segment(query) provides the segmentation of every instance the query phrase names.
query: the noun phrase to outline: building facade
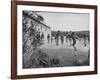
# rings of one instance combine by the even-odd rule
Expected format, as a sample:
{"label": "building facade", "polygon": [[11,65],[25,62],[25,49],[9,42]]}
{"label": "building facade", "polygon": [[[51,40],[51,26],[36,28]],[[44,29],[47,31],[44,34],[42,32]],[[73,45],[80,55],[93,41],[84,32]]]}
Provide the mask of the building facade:
{"label": "building facade", "polygon": [[[43,33],[44,37],[44,41],[48,40],[47,39],[48,33],[51,37],[51,28],[49,26],[44,23],[45,22],[38,19],[38,15],[34,13],[31,11],[23,11],[23,23],[26,23],[27,27],[28,28],[32,26],[32,29],[33,27],[36,31],[40,33],[41,36]],[[24,18],[25,18],[25,19],[24,20]]]}

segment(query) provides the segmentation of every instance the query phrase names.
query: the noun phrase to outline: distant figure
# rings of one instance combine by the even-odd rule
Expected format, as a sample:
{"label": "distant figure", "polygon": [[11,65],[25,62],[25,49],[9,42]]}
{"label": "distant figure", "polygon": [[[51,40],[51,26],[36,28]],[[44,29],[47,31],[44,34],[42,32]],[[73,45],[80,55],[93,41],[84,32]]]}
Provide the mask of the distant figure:
{"label": "distant figure", "polygon": [[66,43],[68,43],[68,32],[66,32]]}
{"label": "distant figure", "polygon": [[64,36],[62,35],[60,37],[62,45],[64,42]]}
{"label": "distant figure", "polygon": [[45,39],[44,38],[44,34],[42,32],[41,36],[41,40]]}
{"label": "distant figure", "polygon": [[77,37],[73,31],[71,34],[71,36],[73,43],[72,45],[74,49],[74,51],[77,51],[75,44],[76,46],[76,39]]}
{"label": "distant figure", "polygon": [[57,46],[59,45],[59,40],[60,32],[59,29],[55,37],[55,41]]}
{"label": "distant figure", "polygon": [[72,37],[71,36],[72,32],[71,31],[68,33],[69,45],[72,46]]}
{"label": "distant figure", "polygon": [[58,40],[56,35],[55,37],[55,42],[57,46],[58,44]]}
{"label": "distant figure", "polygon": [[48,44],[50,40],[50,34],[48,34],[47,36]]}

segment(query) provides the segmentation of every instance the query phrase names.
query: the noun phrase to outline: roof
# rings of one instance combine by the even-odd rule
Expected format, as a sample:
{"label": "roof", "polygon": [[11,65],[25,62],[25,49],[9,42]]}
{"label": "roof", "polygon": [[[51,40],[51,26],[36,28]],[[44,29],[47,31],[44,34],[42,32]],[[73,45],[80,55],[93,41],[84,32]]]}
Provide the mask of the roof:
{"label": "roof", "polygon": [[37,15],[36,14],[32,15],[34,14],[30,12],[28,13],[27,11],[23,11],[23,15],[28,17],[36,21],[37,22],[38,22],[43,25],[50,29],[50,27],[44,23],[38,20],[37,19]]}

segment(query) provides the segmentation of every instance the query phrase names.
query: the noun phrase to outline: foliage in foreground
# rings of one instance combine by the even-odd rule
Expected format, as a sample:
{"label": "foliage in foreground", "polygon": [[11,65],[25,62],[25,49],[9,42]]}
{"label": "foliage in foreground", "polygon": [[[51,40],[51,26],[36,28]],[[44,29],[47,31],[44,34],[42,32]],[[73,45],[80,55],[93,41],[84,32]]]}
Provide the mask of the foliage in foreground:
{"label": "foliage in foreground", "polygon": [[[30,54],[29,60],[28,60],[25,62],[23,62],[23,68],[39,68],[52,67],[62,67],[63,65],[61,63],[59,58],[55,57],[51,57],[48,55],[42,50],[37,49],[39,50],[34,50],[34,52],[31,56]],[[25,54],[23,57],[25,58]],[[24,59],[24,61],[25,61],[25,60]]]}

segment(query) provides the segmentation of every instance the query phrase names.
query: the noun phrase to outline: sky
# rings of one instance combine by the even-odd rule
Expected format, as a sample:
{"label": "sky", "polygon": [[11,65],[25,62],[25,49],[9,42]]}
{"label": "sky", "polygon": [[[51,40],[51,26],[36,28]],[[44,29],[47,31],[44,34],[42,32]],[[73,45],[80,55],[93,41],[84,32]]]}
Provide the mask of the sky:
{"label": "sky", "polygon": [[45,23],[46,24],[51,27],[51,30],[56,31],[60,30],[61,31],[81,31],[86,30],[84,31],[89,30],[89,14],[84,14],[80,13],[82,14],[78,13],[65,13],[57,12],[59,13],[53,12],[38,12],[38,15],[39,13],[42,17],[43,16]]}

